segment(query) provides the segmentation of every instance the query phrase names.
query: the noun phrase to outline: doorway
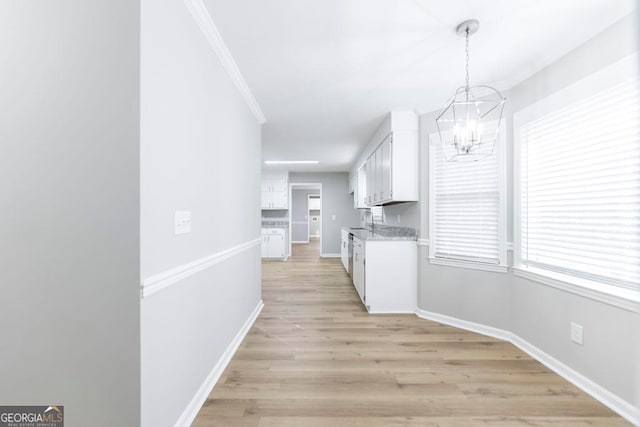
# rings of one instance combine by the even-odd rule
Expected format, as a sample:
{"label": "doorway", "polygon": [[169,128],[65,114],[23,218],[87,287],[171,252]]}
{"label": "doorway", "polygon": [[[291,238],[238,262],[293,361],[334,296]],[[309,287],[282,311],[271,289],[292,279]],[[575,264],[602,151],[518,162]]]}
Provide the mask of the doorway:
{"label": "doorway", "polygon": [[318,183],[290,183],[290,198],[291,204],[289,212],[289,227],[290,243],[289,252],[290,256],[294,256],[296,251],[320,257],[322,244],[322,184]]}

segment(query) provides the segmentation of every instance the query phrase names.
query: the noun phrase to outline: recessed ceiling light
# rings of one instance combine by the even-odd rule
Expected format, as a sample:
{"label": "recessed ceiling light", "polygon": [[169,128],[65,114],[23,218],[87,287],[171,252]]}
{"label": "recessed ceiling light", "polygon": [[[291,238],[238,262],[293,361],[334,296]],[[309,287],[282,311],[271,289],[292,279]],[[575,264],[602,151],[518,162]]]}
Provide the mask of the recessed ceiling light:
{"label": "recessed ceiling light", "polygon": [[288,164],[317,164],[320,163],[316,160],[312,160],[282,161],[275,161],[269,160],[264,162],[264,163],[269,165]]}

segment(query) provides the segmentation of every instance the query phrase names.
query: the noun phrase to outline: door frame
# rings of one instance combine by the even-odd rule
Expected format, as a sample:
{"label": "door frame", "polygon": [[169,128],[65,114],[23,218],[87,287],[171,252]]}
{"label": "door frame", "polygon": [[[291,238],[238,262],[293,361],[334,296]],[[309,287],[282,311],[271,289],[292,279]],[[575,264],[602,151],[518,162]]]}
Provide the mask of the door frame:
{"label": "door frame", "polygon": [[[291,256],[292,252],[292,224],[293,202],[292,193],[295,187],[312,187],[313,190],[319,190],[320,198],[320,205],[321,215],[322,215],[323,209],[323,205],[324,201],[322,191],[322,183],[314,182],[309,183],[289,183],[289,227],[289,251],[288,256]],[[320,226],[320,242],[319,257],[321,257],[322,251],[322,235],[323,237],[322,216],[321,217]],[[308,205],[307,208],[307,218],[308,216]]]}

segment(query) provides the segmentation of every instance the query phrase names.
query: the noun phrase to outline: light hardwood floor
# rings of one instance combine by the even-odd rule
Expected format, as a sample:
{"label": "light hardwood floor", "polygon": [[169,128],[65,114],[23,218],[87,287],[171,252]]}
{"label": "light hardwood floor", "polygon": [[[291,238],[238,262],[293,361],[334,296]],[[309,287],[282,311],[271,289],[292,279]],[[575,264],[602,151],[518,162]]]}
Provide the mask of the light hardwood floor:
{"label": "light hardwood floor", "polygon": [[412,315],[367,315],[339,259],[320,259],[317,240],[305,245],[294,245],[293,257],[286,262],[272,261],[263,262],[263,287],[264,309],[201,410],[193,426],[277,426],[281,427],[332,426],[616,426],[630,425],[614,413],[509,343],[418,318]]}

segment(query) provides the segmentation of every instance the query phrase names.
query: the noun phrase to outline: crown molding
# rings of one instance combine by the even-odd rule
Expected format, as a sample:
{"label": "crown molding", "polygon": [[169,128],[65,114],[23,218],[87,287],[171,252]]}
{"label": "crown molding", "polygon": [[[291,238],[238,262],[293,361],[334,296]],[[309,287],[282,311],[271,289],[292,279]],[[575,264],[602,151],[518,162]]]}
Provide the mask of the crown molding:
{"label": "crown molding", "polygon": [[222,64],[258,122],[261,125],[266,123],[266,118],[262,110],[243,77],[237,65],[225,43],[212,18],[202,0],[184,0],[185,5],[190,12],[212,48],[219,58]]}

